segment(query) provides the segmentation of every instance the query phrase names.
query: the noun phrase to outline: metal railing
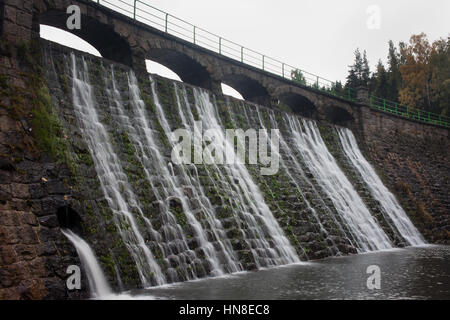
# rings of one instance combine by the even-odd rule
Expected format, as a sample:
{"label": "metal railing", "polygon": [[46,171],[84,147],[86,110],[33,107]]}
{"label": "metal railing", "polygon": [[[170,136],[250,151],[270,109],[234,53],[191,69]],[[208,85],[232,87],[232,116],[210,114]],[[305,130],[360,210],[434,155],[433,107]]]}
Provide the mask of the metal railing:
{"label": "metal railing", "polygon": [[302,74],[305,81],[300,84],[328,92],[334,95],[347,99],[353,100],[354,96],[332,90],[336,87],[334,82],[314,74],[267,56],[249,48],[243,46],[203,29],[139,0],[92,0],[99,4],[114,10],[138,21],[146,24],[159,30],[217,53],[262,70],[279,76],[289,80],[293,80],[292,73],[299,70]]}
{"label": "metal railing", "polygon": [[450,128],[450,117],[443,116],[438,114],[402,105],[398,103],[384,99],[373,96],[370,96],[370,107],[376,109],[404,117],[423,122],[430,124],[437,125]]}
{"label": "metal railing", "polygon": [[[161,31],[240,62],[297,83],[329,94],[353,102],[356,98],[356,90],[351,88],[342,89],[337,87],[335,82],[329,80],[309,72],[272,58],[205,30],[148,4],[143,1],[137,0],[91,0],[102,5]],[[428,112],[418,110],[417,116],[407,112],[397,113],[411,118],[429,123],[447,126],[450,119],[436,115],[429,117],[422,116]],[[393,113],[397,112],[395,108],[385,107],[386,101],[380,98],[373,97],[371,100],[371,107]],[[302,79],[297,80],[294,74],[301,71]],[[380,106],[380,100],[384,101]],[[445,118],[447,120],[440,121]]]}

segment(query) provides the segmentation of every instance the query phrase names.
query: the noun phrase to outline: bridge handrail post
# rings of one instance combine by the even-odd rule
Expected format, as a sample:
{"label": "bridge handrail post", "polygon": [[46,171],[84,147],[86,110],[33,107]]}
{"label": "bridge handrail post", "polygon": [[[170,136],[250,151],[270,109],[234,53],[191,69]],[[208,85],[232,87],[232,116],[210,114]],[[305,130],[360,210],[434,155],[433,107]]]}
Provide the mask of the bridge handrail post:
{"label": "bridge handrail post", "polygon": [[219,37],[219,54],[222,54],[222,47],[221,49],[222,45],[222,37]]}
{"label": "bridge handrail post", "polygon": [[242,45],[241,50],[241,61],[243,64],[244,60],[244,48]]}
{"label": "bridge handrail post", "polygon": [[137,4],[137,0],[134,0],[134,6],[133,10],[134,8],[133,15],[133,19],[136,20],[136,14]]}
{"label": "bridge handrail post", "polygon": [[168,33],[168,19],[169,15],[170,14],[166,13],[165,24],[165,33]]}
{"label": "bridge handrail post", "polygon": [[285,63],[282,63],[282,75],[284,79],[285,77]]}
{"label": "bridge handrail post", "polygon": [[196,26],[193,26],[193,43],[196,44]]}
{"label": "bridge handrail post", "polygon": [[265,57],[266,56],[262,55],[262,70],[265,71]]}

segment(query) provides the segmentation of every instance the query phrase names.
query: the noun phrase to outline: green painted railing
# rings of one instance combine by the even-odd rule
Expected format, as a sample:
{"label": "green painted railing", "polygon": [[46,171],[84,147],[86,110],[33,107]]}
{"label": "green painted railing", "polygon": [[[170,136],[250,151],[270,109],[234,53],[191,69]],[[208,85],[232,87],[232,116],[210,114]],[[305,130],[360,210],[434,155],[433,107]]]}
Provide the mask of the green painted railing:
{"label": "green painted railing", "polygon": [[373,96],[370,96],[370,107],[376,109],[380,110],[400,116],[423,122],[430,124],[437,125],[450,128],[450,117],[443,116],[438,114],[402,105],[396,102],[391,101]]}
{"label": "green painted railing", "polygon": [[[102,5],[152,27],[222,55],[270,73],[337,97],[351,101],[355,101],[356,97],[356,90],[351,88],[343,89],[336,89],[336,83],[314,74],[262,54],[200,28],[190,23],[171,15],[144,2],[139,0],[91,0]],[[428,117],[428,113],[417,109],[415,113],[403,112],[409,108],[401,106],[401,111],[394,111],[397,109],[390,107],[384,107],[386,101],[380,98],[374,97],[371,100],[371,107],[429,123],[448,127],[450,122],[448,118],[433,114]],[[300,71],[303,77],[302,81],[297,81],[292,75],[295,71]],[[398,104],[388,102],[389,106]]]}

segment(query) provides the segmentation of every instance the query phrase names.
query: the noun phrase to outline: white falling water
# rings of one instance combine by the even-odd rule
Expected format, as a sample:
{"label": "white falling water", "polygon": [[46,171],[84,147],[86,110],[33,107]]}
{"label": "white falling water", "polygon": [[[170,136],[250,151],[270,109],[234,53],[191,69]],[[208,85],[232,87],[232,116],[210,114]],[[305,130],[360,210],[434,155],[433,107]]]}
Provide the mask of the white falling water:
{"label": "white falling water", "polygon": [[[216,173],[220,176],[222,181],[228,181],[235,192],[234,195],[238,197],[240,219],[248,228],[251,238],[246,240],[250,247],[256,263],[258,267],[266,267],[294,263],[298,263],[299,259],[295,250],[290,243],[267,205],[260,190],[254,182],[245,165],[238,162],[233,165],[229,165],[224,168],[228,177],[224,177],[222,171],[213,164]],[[216,140],[217,152],[224,154],[227,147],[231,150],[235,149],[229,146],[225,134],[225,128],[218,115],[218,109],[216,104],[211,102],[209,94],[207,91],[194,88],[195,105],[194,106],[203,126],[204,130],[213,129],[217,130]],[[189,118],[194,119],[191,108],[188,108]]]}
{"label": "white falling water", "polygon": [[319,130],[315,122],[308,120],[300,120],[296,117],[285,115],[285,120],[293,134],[293,146],[300,156],[310,169],[319,184],[332,200],[336,209],[346,223],[357,243],[359,251],[363,252],[380,250],[393,248],[391,242],[385,233],[370,212],[348,179],[339,167],[336,161],[330,153],[321,137]]}
{"label": "white falling water", "polygon": [[[130,104],[134,107],[130,110],[125,110],[121,95],[117,87],[114,70],[111,68],[111,83],[107,85],[106,91],[109,98],[109,111],[114,119],[127,134],[136,151],[136,155],[139,159],[144,171],[145,176],[151,187],[157,199],[161,217],[164,223],[159,232],[155,230],[150,220],[145,215],[143,218],[151,235],[151,239],[159,248],[163,256],[164,262],[168,266],[170,266],[169,257],[177,259],[185,264],[190,263],[197,258],[195,252],[189,250],[183,231],[170,211],[168,202],[169,196],[165,185],[161,185],[161,189],[157,187],[155,180],[159,180],[162,184],[166,183],[167,179],[161,180],[160,176],[168,176],[167,169],[162,167],[163,162],[153,139],[153,134],[142,115],[144,109],[139,106],[143,103],[139,98],[138,88],[128,80],[130,95]],[[167,273],[170,281],[174,282],[180,280],[178,273],[174,268],[169,267]],[[190,280],[196,278],[193,270],[189,271],[183,267],[178,268],[183,272],[183,280]],[[151,172],[158,173],[152,176]],[[177,252],[178,256],[174,256]]]}
{"label": "white falling water", "polygon": [[[208,267],[208,275],[215,276],[244,270],[241,253],[250,252],[257,269],[300,262],[296,252],[266,203],[245,164],[238,163],[222,166],[208,160],[200,178],[197,166],[182,165],[174,166],[170,163],[157,135],[171,136],[172,130],[169,121],[178,116],[182,127],[199,132],[210,129],[218,129],[215,138],[218,153],[223,153],[229,145],[225,135],[225,127],[219,114],[219,107],[206,90],[193,89],[195,103],[191,105],[184,85],[174,84],[177,114],[169,117],[159,100],[155,80],[150,77],[154,108],[151,117],[142,98],[136,78],[132,72],[128,72],[128,94],[120,94],[112,69],[110,77],[105,77],[106,91],[109,102],[109,115],[122,131],[126,132],[158,204],[160,228],[155,229],[141,207],[138,196],[134,193],[107,128],[100,122],[105,111],[100,109],[89,81],[87,63],[72,54],[73,102],[80,129],[91,153],[103,193],[113,213],[114,221],[121,237],[135,262],[142,284],[148,286],[197,278],[196,263]],[[305,175],[305,166],[309,169],[318,185],[332,202],[340,218],[332,217],[340,229],[342,221],[351,238],[350,242],[361,252],[380,250],[393,248],[391,242],[328,150],[315,123],[286,114],[282,118],[283,128],[287,127],[293,135],[278,135],[286,159],[280,159],[280,164],[297,193],[301,195],[323,234],[328,235],[314,207],[304,195],[301,184],[295,179],[300,175],[312,190],[318,190]],[[345,153],[363,177],[375,199],[379,201],[390,219],[409,245],[419,245],[425,242],[407,217],[395,198],[387,189],[362,155],[351,131],[340,129],[339,134]],[[233,209],[228,219],[234,221],[247,247],[233,250],[235,236],[229,236],[217,215],[217,208],[205,194],[203,179],[208,179],[208,186],[212,185],[226,193],[227,200]],[[97,284],[95,280],[101,270],[88,244],[68,230],[64,234],[73,242],[93,279],[89,280],[95,296],[109,295],[110,291],[102,274]],[[194,251],[189,248],[190,241],[169,205],[174,198],[180,203],[188,228],[198,245]],[[259,111],[254,114],[244,114],[247,120],[265,127]],[[281,124],[269,110],[270,127],[277,129]],[[156,247],[162,254],[157,263],[150,249]],[[212,160],[213,156],[205,152],[204,156]],[[167,139],[172,148],[174,142]],[[330,209],[327,214],[334,215]],[[161,130],[155,130],[157,124]],[[194,209],[193,200],[197,200]]]}
{"label": "white falling water", "polygon": [[[209,200],[206,196],[198,177],[188,174],[188,170],[183,166],[177,166],[180,179],[172,182],[173,187],[180,197],[182,196],[180,190],[181,185],[180,181],[184,182],[192,193],[192,198],[197,199],[201,210],[205,215],[205,221],[206,225],[202,226],[190,209],[184,198],[184,202],[191,225],[197,233],[197,238],[204,249],[206,256],[212,258],[213,274],[219,275],[224,272],[231,273],[242,271],[242,267],[233,250],[229,239],[227,238],[220,221],[216,218],[216,214]],[[172,135],[171,129],[162,106],[159,100],[154,79],[150,76],[152,94],[158,120],[167,138]],[[174,88],[177,99],[177,105],[183,126],[187,126],[186,119],[181,109],[181,104],[177,90],[176,84],[174,82]],[[208,240],[205,230],[206,226],[212,233],[212,238],[214,239],[217,249]],[[218,257],[219,251],[222,256],[222,262]],[[134,79],[134,86],[138,88],[135,78],[131,77]],[[169,143],[174,147],[174,142],[170,139]]]}
{"label": "white falling water", "polygon": [[100,266],[92,250],[88,244],[76,234],[69,230],[60,230],[72,243],[76,249],[79,257],[86,272],[91,291],[92,296],[93,298],[102,299],[112,295],[112,292]]}
{"label": "white falling water", "polygon": [[[295,186],[298,192],[302,197],[308,209],[309,209],[320,228],[322,232],[328,235],[327,231],[324,227],[315,209],[305,195],[302,189],[299,184],[294,177],[292,172],[295,168],[295,172],[300,174],[303,180],[307,181],[309,186],[313,191],[315,188],[311,182],[307,178],[300,164],[294,154],[292,150],[288,145],[285,139],[279,130],[279,126],[275,118],[273,110],[270,110],[269,113],[270,122],[272,127],[278,129],[278,133],[281,146],[285,152],[288,158],[292,162],[292,166],[290,167],[286,165],[280,154],[280,164],[284,169],[287,175]],[[339,229],[345,236],[345,232],[339,221],[332,213],[324,203],[328,213],[332,218],[335,224]],[[261,126],[264,127],[264,123],[262,120],[261,115],[258,109],[257,110],[258,120]],[[346,237],[350,244],[352,244],[352,240]]]}
{"label": "white falling water", "polygon": [[384,185],[372,166],[368,162],[362,154],[360,150],[353,134],[349,129],[339,127],[338,132],[343,149],[346,155],[350,160],[353,165],[358,171],[367,185],[372,195],[381,205],[384,211],[392,221],[402,237],[406,240],[408,245],[415,246],[425,244],[424,240],[419,232],[414,226],[395,197]]}
{"label": "white falling water", "polygon": [[136,264],[143,285],[148,286],[152,284],[152,275],[156,284],[160,285],[167,282],[159,266],[155,261],[140,232],[131,209],[136,209],[142,215],[134,194],[128,182],[127,177],[113,148],[107,130],[100,121],[96,109],[97,105],[92,87],[89,82],[88,67],[84,59],[81,69],[77,67],[77,61],[75,55],[71,54],[73,86],[72,92],[75,112],[84,138],[88,145],[103,192],[111,210],[113,211],[116,225],[124,242],[128,248]]}
{"label": "white falling water", "polygon": [[[140,131],[139,135],[135,134],[131,138],[135,140],[135,143],[139,143],[138,140],[144,141],[146,147],[142,149],[143,154],[153,159],[150,164],[147,160],[144,163],[148,179],[151,181],[150,171],[157,173],[158,180],[163,181],[161,191],[154,189],[162,207],[162,214],[166,214],[171,224],[166,224],[163,228],[173,229],[174,225],[178,232],[178,238],[181,242],[182,246],[177,251],[189,251],[181,260],[189,260],[189,255],[196,257],[196,254],[188,248],[183,231],[176,221],[168,209],[168,201],[174,197],[180,200],[182,205],[183,213],[186,216],[187,222],[193,229],[200,248],[203,252],[211,270],[211,275],[215,276],[223,274],[223,270],[219,261],[217,253],[213,245],[209,242],[205,233],[201,225],[190,208],[182,187],[177,179],[174,175],[171,169],[171,164],[164,158],[155,141],[154,134],[150,127],[150,119],[146,111],[146,107],[140,96],[140,93],[136,78],[133,73],[129,73],[129,88],[131,95],[131,102],[135,119],[137,123],[136,126]],[[156,95],[154,94],[154,101],[158,114],[159,121],[167,135],[169,128],[167,121],[159,116],[162,110]],[[196,190],[191,184],[191,190]],[[152,83],[152,91],[154,89]],[[149,165],[153,166],[153,169]]]}

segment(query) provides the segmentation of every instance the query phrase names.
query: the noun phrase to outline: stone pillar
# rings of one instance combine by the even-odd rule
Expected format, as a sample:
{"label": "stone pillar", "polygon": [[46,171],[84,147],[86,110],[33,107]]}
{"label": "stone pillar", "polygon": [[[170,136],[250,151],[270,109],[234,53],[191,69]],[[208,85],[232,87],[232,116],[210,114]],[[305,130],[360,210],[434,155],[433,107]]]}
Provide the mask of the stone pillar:
{"label": "stone pillar", "polygon": [[221,82],[213,79],[211,79],[210,84],[206,84],[205,87],[207,89],[211,90],[214,94],[218,95],[222,95],[223,94],[222,89]]}
{"label": "stone pillar", "polygon": [[369,105],[370,101],[369,100],[369,92],[367,87],[361,86],[357,88],[357,93],[356,102],[361,104],[368,105]]}
{"label": "stone pillar", "polygon": [[40,36],[34,31],[33,6],[33,0],[13,1],[15,0],[3,0],[0,6],[0,15],[2,24],[0,28],[2,35],[2,39],[11,43],[17,44],[21,42],[29,42],[33,37]]}
{"label": "stone pillar", "polygon": [[132,68],[135,73],[147,73],[146,62],[145,64],[146,55],[145,51],[142,49],[138,47],[133,47],[135,48],[131,48],[131,63],[130,67]]}

